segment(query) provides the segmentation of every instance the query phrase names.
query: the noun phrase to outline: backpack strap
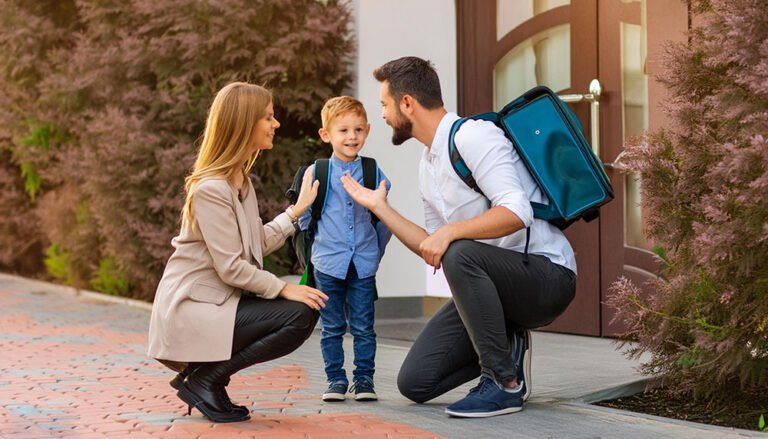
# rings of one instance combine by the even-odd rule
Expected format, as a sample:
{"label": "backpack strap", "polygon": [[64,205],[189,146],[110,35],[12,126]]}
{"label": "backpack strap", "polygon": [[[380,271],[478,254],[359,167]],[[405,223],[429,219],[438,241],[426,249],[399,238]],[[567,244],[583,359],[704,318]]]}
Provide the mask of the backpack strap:
{"label": "backpack strap", "polygon": [[449,135],[449,140],[448,144],[451,163],[456,173],[466,185],[480,194],[485,197],[484,194],[477,184],[470,170],[463,159],[455,143],[455,136],[462,124],[471,118],[465,118],[457,119],[452,126]]}
{"label": "backpack strap", "polygon": [[[361,156],[363,175],[363,182],[365,187],[374,191],[377,189],[379,181],[379,169],[375,159]],[[375,227],[379,220],[372,212],[370,212],[372,225]]]}
{"label": "backpack strap", "polygon": [[291,204],[295,204],[297,201],[303,179],[303,176],[308,166],[303,165],[298,168],[295,174],[293,181],[291,185],[286,191],[285,196],[289,200]]}
{"label": "backpack strap", "polygon": [[[490,112],[470,117],[461,118],[454,122],[449,133],[449,156],[453,167],[456,173],[465,184],[487,199],[472,175],[471,171],[463,159],[455,143],[455,136],[462,124],[468,120],[483,120],[490,121],[498,125],[499,118],[498,113]],[[526,240],[523,255],[523,263],[528,264],[529,260],[528,255],[528,251],[530,240],[530,227],[526,227]],[[548,213],[549,206],[538,203],[530,202],[535,212],[539,211]]]}
{"label": "backpack strap", "polygon": [[471,171],[462,157],[455,143],[455,135],[463,124],[469,120],[482,120],[492,122],[498,126],[499,120],[499,114],[494,112],[487,112],[468,117],[460,118],[454,122],[449,133],[449,137],[448,146],[451,163],[455,171],[460,178],[466,185],[486,198],[473,176]]}
{"label": "backpack strap", "polygon": [[327,196],[329,189],[330,165],[330,159],[319,159],[315,161],[314,174],[314,179],[320,182],[317,196],[312,205],[312,221],[316,223],[320,218],[324,209],[327,200]]}
{"label": "backpack strap", "polygon": [[314,269],[311,260],[311,249],[317,229],[317,225],[326,204],[329,187],[330,167],[330,159],[317,159],[314,164],[314,179],[319,181],[318,193],[311,207],[311,218],[304,237],[304,258],[306,266],[300,284],[302,285],[315,286],[315,282],[313,273]]}

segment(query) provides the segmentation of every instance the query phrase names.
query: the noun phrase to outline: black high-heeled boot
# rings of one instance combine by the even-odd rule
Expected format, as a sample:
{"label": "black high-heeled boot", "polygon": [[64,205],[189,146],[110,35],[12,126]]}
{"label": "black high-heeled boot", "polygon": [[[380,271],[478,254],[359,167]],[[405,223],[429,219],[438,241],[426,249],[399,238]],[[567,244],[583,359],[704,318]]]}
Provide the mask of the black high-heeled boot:
{"label": "black high-heeled boot", "polygon": [[173,379],[171,379],[169,383],[173,389],[178,390],[186,378],[192,371],[191,367],[187,367],[176,375]]}
{"label": "black high-heeled boot", "polygon": [[226,393],[221,385],[214,383],[203,374],[197,373],[199,369],[187,377],[185,381],[181,384],[177,394],[178,397],[188,404],[188,415],[193,407],[198,409],[209,419],[214,422],[220,423],[239,422],[250,419],[250,413],[245,408],[245,413],[240,409],[234,407],[232,403],[225,398]]}
{"label": "black high-heeled boot", "polygon": [[[251,413],[250,411],[246,406],[234,404],[229,397],[225,388],[231,380],[229,378],[221,385],[216,387],[217,391],[221,392],[220,396],[229,407],[240,411],[245,414]],[[197,364],[195,367],[189,366],[177,374],[170,382],[170,384],[174,389],[179,390],[179,389],[186,378],[192,371],[198,367]]]}
{"label": "black high-heeled boot", "polygon": [[226,386],[230,383],[228,378],[225,384],[217,386],[213,389],[219,393],[219,398],[227,405],[235,410],[241,411],[245,414],[250,414],[250,410],[246,406],[240,405],[235,404],[230,398],[226,391]]}
{"label": "black high-heeled boot", "polygon": [[236,410],[228,408],[226,393],[221,383],[228,381],[230,376],[239,371],[254,364],[281,357],[295,350],[310,336],[319,316],[318,312],[302,306],[297,308],[296,318],[290,321],[274,332],[267,335],[234,353],[229,360],[202,364],[189,375],[181,386],[177,395],[191,407],[196,407],[213,422],[237,422],[250,419],[249,413],[239,418]]}

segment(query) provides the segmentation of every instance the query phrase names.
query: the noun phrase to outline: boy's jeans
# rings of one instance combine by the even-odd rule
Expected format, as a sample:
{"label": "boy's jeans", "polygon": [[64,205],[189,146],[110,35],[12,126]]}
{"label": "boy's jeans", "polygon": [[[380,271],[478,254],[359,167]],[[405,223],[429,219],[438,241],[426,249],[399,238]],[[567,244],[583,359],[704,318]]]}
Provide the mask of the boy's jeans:
{"label": "boy's jeans", "polygon": [[374,331],[374,304],[375,276],[359,279],[353,264],[351,262],[346,279],[341,280],[314,270],[316,287],[329,297],[325,308],[321,309],[321,349],[324,360],[326,376],[329,382],[340,381],[348,382],[344,366],[343,338],[347,328],[347,315],[353,340],[355,370],[353,374],[354,382],[364,377],[373,381],[376,344],[376,335]]}

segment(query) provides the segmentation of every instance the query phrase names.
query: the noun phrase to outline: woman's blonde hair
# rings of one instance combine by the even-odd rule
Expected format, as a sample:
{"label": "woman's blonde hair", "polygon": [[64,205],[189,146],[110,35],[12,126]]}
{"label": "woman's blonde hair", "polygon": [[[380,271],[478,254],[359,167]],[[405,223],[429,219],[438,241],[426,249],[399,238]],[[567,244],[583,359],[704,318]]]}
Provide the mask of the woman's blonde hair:
{"label": "woman's blonde hair", "polygon": [[260,151],[251,154],[253,137],[258,121],[266,115],[267,107],[272,101],[272,95],[270,91],[260,86],[241,82],[234,82],[223,87],[216,95],[210,108],[201,145],[192,172],[185,179],[186,200],[182,212],[182,224],[194,225],[194,215],[192,209],[192,201],[197,187],[203,179],[219,177],[229,180],[236,172],[242,172],[246,177]]}

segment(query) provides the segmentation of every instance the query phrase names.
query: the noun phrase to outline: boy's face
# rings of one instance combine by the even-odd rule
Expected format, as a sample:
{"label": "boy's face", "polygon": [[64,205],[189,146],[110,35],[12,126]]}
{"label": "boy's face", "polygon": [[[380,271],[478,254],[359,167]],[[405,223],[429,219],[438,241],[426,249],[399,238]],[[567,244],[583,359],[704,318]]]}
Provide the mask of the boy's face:
{"label": "boy's face", "polygon": [[320,138],[325,142],[331,143],[334,154],[341,160],[347,162],[356,159],[358,152],[362,149],[370,129],[370,125],[365,118],[360,115],[353,113],[346,113],[334,119],[328,128],[321,128],[319,131]]}

